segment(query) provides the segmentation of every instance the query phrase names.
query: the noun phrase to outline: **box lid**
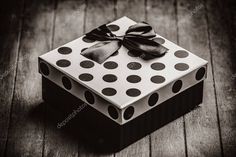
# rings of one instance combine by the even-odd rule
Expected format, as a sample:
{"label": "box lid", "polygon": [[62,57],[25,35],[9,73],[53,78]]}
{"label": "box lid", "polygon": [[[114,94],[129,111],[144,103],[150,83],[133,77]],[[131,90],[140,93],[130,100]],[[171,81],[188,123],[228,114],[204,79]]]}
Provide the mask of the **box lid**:
{"label": "box lid", "polygon": [[[174,43],[157,34],[155,40],[170,50],[165,55],[161,57],[149,60],[145,60],[140,57],[133,55],[129,50],[122,46],[116,53],[107,59],[104,63],[100,64],[81,55],[81,52],[85,49],[99,42],[100,41],[92,41],[87,39],[83,36],[75,40],[53,50],[39,57],[42,60],[48,63],[56,69],[75,81],[92,91],[110,103],[114,105],[119,109],[127,108],[128,106],[150,94],[170,84],[196,70],[206,65],[207,61],[180,47]],[[108,24],[108,26],[115,35],[124,35],[127,29],[132,25],[137,23],[126,17],[121,18]],[[167,95],[171,92],[172,94],[174,89],[171,91],[165,91]],[[203,74],[205,76],[205,69]]]}

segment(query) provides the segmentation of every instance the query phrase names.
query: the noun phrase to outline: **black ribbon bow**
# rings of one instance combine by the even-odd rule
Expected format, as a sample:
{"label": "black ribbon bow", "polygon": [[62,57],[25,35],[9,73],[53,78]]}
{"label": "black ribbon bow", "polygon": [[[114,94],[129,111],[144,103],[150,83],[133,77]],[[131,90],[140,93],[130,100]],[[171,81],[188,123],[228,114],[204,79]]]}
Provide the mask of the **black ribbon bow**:
{"label": "black ribbon bow", "polygon": [[88,39],[100,41],[102,41],[88,48],[82,52],[80,53],[84,56],[97,62],[101,64],[103,62],[110,56],[114,53],[123,45],[135,55],[141,55],[143,59],[150,59],[164,55],[167,51],[168,49],[163,46],[159,43],[152,39],[157,35],[151,26],[144,22],[141,22],[136,24],[129,27],[124,36],[117,36],[110,31],[108,27],[104,24],[97,28],[86,34],[86,38]]}

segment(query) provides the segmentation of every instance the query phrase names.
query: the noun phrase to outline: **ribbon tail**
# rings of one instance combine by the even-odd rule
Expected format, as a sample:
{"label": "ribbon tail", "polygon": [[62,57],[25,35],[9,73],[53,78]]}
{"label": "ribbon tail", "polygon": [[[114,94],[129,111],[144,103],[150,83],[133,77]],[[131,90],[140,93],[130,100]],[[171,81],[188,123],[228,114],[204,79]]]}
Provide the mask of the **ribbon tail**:
{"label": "ribbon tail", "polygon": [[120,41],[116,40],[112,40],[110,41],[106,41],[100,42],[90,47],[82,52],[80,53],[85,57],[95,61],[100,64],[102,63],[114,53],[121,47],[121,45]]}

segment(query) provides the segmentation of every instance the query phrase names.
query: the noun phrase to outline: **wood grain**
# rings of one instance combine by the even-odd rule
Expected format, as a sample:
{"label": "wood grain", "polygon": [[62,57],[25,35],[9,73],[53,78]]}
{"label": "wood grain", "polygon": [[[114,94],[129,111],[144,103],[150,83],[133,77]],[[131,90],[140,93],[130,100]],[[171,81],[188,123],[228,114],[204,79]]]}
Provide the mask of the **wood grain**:
{"label": "wood grain", "polygon": [[[198,1],[176,0],[165,1],[161,0],[102,0],[98,1],[92,0],[40,0],[8,0],[0,3],[0,15],[1,19],[0,32],[0,129],[0,156],[12,157],[25,156],[80,156],[93,157],[98,156],[105,157],[141,156],[145,157],[168,156],[234,156],[236,152],[236,88],[236,78],[235,31],[236,25],[235,21],[236,13],[234,0],[204,0]],[[204,101],[202,105],[190,113],[168,124],[119,152],[112,154],[98,154],[89,150],[75,138],[61,129],[57,129],[57,123],[63,120],[51,113],[49,108],[42,103],[41,92],[41,77],[38,73],[37,57],[78,37],[99,25],[112,21],[123,16],[127,16],[137,21],[147,21],[161,35],[209,61],[208,68],[208,77],[205,82]],[[51,121],[49,117],[56,117]]]}
{"label": "wood grain", "polygon": [[[55,22],[53,26],[54,28],[54,34],[51,49],[54,49],[76,38],[77,38],[83,34],[84,16],[85,3],[83,0],[79,1],[71,0],[73,1],[65,1],[59,0],[57,4],[55,12]],[[57,123],[63,121],[66,117],[57,114],[53,114],[53,118],[51,115],[54,109],[47,106],[46,109],[46,119],[45,142],[45,147],[44,156],[53,157],[53,156],[58,157],[62,157],[67,156],[69,157],[78,156],[78,144],[77,139],[70,136],[68,132],[64,132],[63,128],[57,128]]]}
{"label": "wood grain", "polygon": [[11,105],[12,101],[15,82],[16,69],[19,44],[20,33],[21,29],[22,19],[21,17],[23,9],[23,1],[10,0],[6,2],[1,2],[1,3],[0,14],[1,21],[0,30],[0,67],[0,133],[0,156],[3,156],[7,139],[8,133],[8,129],[10,118]]}
{"label": "wood grain", "polygon": [[146,15],[146,5],[145,0],[128,0],[130,1],[122,0],[118,0],[116,3],[115,7],[116,9],[116,17],[117,19],[121,17],[126,16],[137,22],[141,21],[145,21]]}
{"label": "wood grain", "polygon": [[217,118],[216,102],[215,97],[211,61],[211,56],[209,47],[209,43],[207,29],[207,23],[205,14],[205,10],[203,1],[197,1],[178,0],[177,7],[178,18],[179,42],[180,45],[190,51],[203,58],[209,62],[208,66],[208,70],[207,79],[204,83],[204,96],[202,105],[191,112],[185,116],[186,136],[187,144],[188,156],[221,156],[221,151],[219,134]]}
{"label": "wood grain", "polygon": [[236,88],[235,90],[236,84],[235,78],[236,68],[236,64],[235,62],[236,58],[235,51],[231,42],[231,34],[228,34],[228,26],[224,16],[221,11],[218,5],[212,1],[207,1],[206,5],[207,7],[207,16],[209,28],[209,32],[210,46],[212,55],[213,73],[214,80],[215,86],[218,109],[220,130],[221,132],[221,136],[223,147],[223,151],[222,155],[227,156],[234,156],[236,153],[236,120],[235,122],[236,116]]}
{"label": "wood grain", "polygon": [[86,4],[85,0],[71,0],[69,1],[59,0],[58,3],[56,10],[55,17],[55,21],[54,30],[55,28],[54,37],[53,48],[55,48],[65,44],[83,35],[84,29],[84,24],[85,12]]}
{"label": "wood grain", "polygon": [[22,36],[21,36],[17,71],[14,94],[9,132],[6,150],[6,156],[12,157],[23,156],[30,156],[41,157],[43,148],[43,133],[44,129],[43,121],[40,117],[38,121],[32,121],[31,115],[34,109],[41,101],[41,78],[38,72],[37,65],[37,57],[44,52],[49,50],[50,46],[51,37],[50,36],[51,33],[53,5],[52,1],[38,1],[25,1],[25,8],[23,26]]}
{"label": "wood grain", "polygon": [[86,12],[85,21],[85,32],[87,32],[103,24],[111,22],[114,20],[115,20],[115,11],[114,13],[115,6],[114,8],[115,1],[113,0],[108,1],[106,0],[101,0],[97,1],[91,0],[87,0]]}
{"label": "wood grain", "polygon": [[[184,130],[183,119],[182,117],[164,126],[158,130],[151,134],[151,152],[152,156],[185,156],[185,151]],[[176,23],[177,23],[176,18],[175,1],[154,1],[148,0],[147,3],[147,22],[151,25],[153,26],[157,33],[176,43],[178,42],[177,39],[177,31],[178,31]]]}

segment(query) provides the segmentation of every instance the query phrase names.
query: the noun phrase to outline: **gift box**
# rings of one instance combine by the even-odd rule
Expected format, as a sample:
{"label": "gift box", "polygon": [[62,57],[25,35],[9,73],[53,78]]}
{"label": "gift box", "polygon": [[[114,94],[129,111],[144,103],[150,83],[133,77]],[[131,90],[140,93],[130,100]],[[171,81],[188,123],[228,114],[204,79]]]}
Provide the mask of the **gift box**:
{"label": "gift box", "polygon": [[91,31],[85,35],[75,40],[57,48],[39,57],[39,71],[42,75],[43,99],[56,108],[61,108],[62,112],[66,110],[72,111],[80,105],[86,104],[88,105],[78,112],[78,124],[88,142],[101,150],[107,150],[118,151],[184,114],[191,110],[202,102],[203,86],[203,82],[207,75],[207,61],[197,56],[154,32],[150,25],[144,22],[138,23],[126,17],[123,17],[115,21],[101,26]]}

